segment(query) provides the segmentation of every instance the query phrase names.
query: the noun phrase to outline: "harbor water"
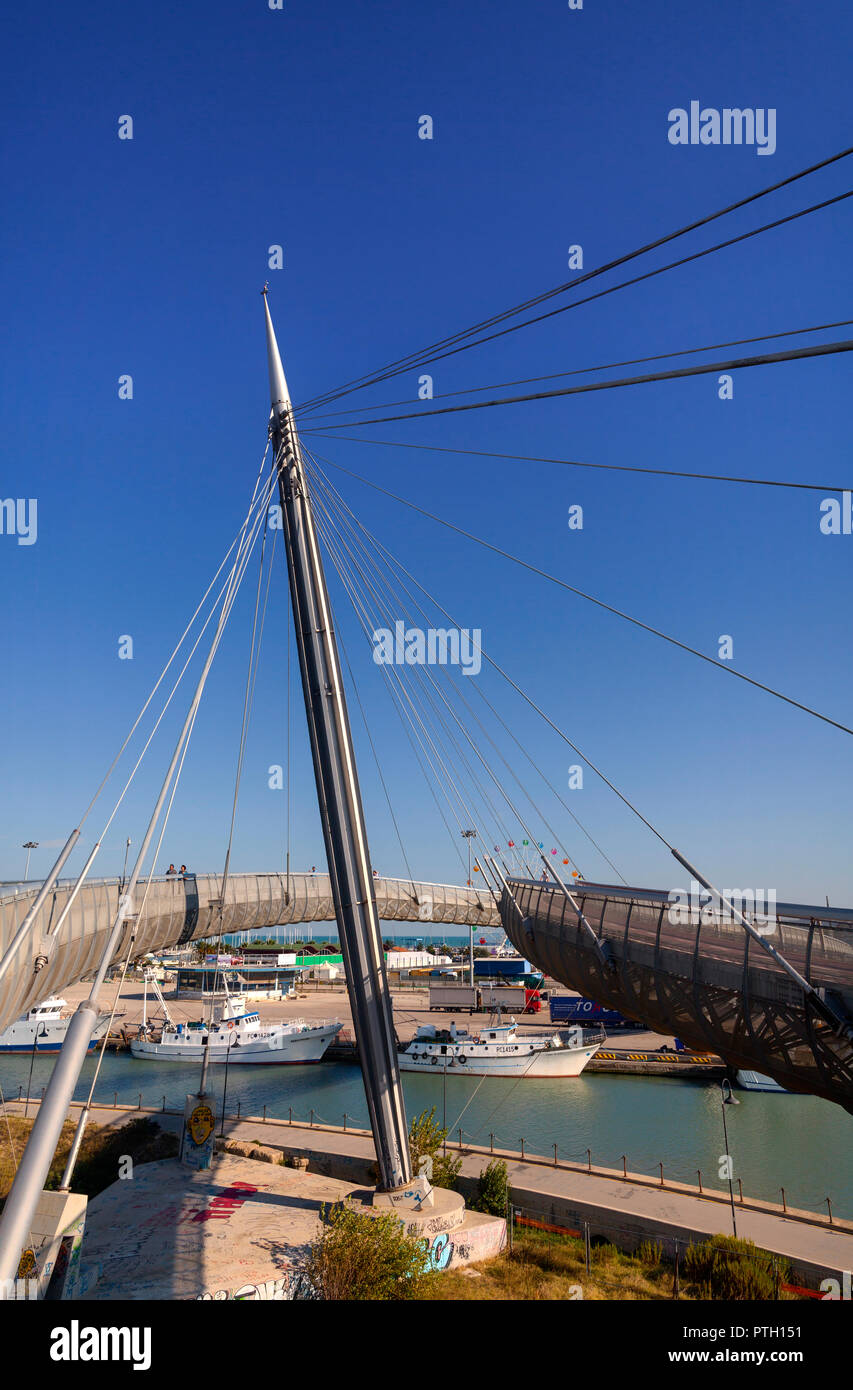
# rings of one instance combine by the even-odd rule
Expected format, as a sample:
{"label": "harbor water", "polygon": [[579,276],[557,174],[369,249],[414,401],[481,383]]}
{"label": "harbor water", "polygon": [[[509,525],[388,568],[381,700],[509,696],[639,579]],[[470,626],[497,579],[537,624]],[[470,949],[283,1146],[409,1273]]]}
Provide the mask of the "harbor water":
{"label": "harbor water", "polygon": [[[403,1082],[409,1117],[432,1107],[456,1140],[460,1126],[466,1141],[510,1149],[554,1157],[585,1164],[590,1149],[593,1164],[621,1170],[624,1154],[629,1170],[659,1177],[661,1161],[665,1179],[696,1184],[698,1171],[706,1187],[725,1188],[718,1174],[724,1151],[720,1085],[669,1078],[588,1073],[571,1080],[515,1080],[461,1076],[438,1077],[406,1073]],[[853,1219],[853,1165],[849,1162],[853,1120],[839,1107],[810,1096],[735,1091],[739,1104],[727,1108],[726,1117],[735,1178],[740,1178],[745,1196],[779,1202],[784,1187],[786,1204],[827,1214],[826,1197],[830,1197],[834,1216]],[[320,1123],[369,1127],[360,1068],[348,1063],[326,1062],[312,1066],[227,1067],[226,1114],[261,1115],[265,1105],[267,1116]],[[182,1110],[186,1094],[198,1087],[199,1064],[159,1064],[109,1052],[104,1059],[95,1094],[95,1103],[133,1105]],[[6,1099],[41,1095],[54,1061],[50,1056],[8,1055],[0,1059],[0,1084]],[[211,1068],[209,1086],[220,1111],[226,1079],[224,1065]],[[96,1063],[91,1056],[85,1063],[74,1099],[86,1099]]]}

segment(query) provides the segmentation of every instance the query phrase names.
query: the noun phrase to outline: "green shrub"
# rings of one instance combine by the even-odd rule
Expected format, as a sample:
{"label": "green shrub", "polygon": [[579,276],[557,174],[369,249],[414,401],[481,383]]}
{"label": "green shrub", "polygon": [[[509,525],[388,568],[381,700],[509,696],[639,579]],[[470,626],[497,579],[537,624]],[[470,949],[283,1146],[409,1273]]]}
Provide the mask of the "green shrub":
{"label": "green shrub", "polygon": [[420,1159],[428,1156],[432,1161],[432,1175],[430,1180],[434,1186],[450,1189],[454,1188],[461,1166],[462,1160],[439,1152],[449,1132],[440,1126],[435,1119],[435,1106],[429,1111],[425,1111],[412,1119],[409,1134],[409,1144],[413,1173],[418,1174]]}
{"label": "green shrub", "polygon": [[391,1212],[373,1216],[359,1212],[346,1202],[322,1211],[323,1229],[311,1246],[304,1273],[315,1295],[324,1301],[385,1301],[416,1300],[426,1297],[437,1275],[431,1272],[428,1245],[422,1239],[408,1235],[398,1216]]}
{"label": "green shrub", "polygon": [[773,1300],[776,1296],[776,1282],[788,1282],[790,1264],[780,1257],[774,1257],[759,1248],[751,1241],[717,1235],[702,1244],[689,1246],[684,1257],[682,1269],[684,1280],[700,1287],[701,1295],[713,1299],[742,1300]]}
{"label": "green shrub", "polygon": [[492,1215],[504,1217],[507,1212],[510,1196],[507,1165],[503,1160],[491,1160],[486,1169],[481,1171],[478,1181],[478,1190],[476,1195],[468,1204],[469,1208]]}

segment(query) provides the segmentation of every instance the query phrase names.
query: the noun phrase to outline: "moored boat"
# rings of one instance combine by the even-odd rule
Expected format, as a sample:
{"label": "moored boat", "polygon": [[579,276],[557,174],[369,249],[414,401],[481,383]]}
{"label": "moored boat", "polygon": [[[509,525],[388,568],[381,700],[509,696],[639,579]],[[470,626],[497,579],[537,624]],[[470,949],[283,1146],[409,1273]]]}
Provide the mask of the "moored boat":
{"label": "moored boat", "polygon": [[343,1025],[339,1020],[307,1021],[299,1018],[263,1024],[257,1010],[247,1010],[245,996],[227,996],[219,1018],[208,1023],[204,1021],[177,1023],[172,1019],[156,981],[149,978],[145,982],[152,985],[163,1007],[165,1021],[158,1032],[147,1018],[147,1002],[139,1035],[130,1042],[131,1054],[138,1059],[172,1062],[201,1061],[206,1050],[210,1064],[305,1064],[319,1062]]}
{"label": "moored boat", "polygon": [[[61,1015],[61,1010],[68,1003],[65,999],[52,996],[36,1005],[0,1033],[0,1052],[27,1053],[32,1051],[43,1052],[57,1052],[61,1049],[71,1020]],[[98,1020],[89,1043],[89,1051],[93,1049],[102,1037],[109,1024],[109,1014],[101,1014]]]}
{"label": "moored boat", "polygon": [[473,1035],[465,1029],[438,1030],[432,1023],[421,1026],[413,1039],[398,1055],[400,1070],[409,1072],[448,1073],[521,1078],[567,1078],[579,1076],[603,1041],[603,1034],[586,1032],[580,1028],[555,1032],[546,1036],[519,1034],[514,1019],[505,1024],[490,1025]]}

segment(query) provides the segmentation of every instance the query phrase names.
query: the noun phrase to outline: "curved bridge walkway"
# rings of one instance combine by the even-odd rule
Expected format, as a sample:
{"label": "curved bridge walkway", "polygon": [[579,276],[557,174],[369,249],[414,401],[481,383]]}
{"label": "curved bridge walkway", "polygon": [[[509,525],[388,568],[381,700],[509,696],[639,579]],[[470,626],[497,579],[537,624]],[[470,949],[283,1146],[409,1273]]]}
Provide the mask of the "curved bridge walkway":
{"label": "curved bridge walkway", "polygon": [[[122,885],[120,879],[103,879],[84,884],[58,934],[55,930],[73,885],[60,883],[45,901],[0,988],[0,1031],[37,1001],[66,989],[95,969],[118,911]],[[327,874],[230,874],[222,914],[222,934],[259,931],[282,925],[336,920]],[[217,935],[220,927],[221,875],[154,878],[146,895],[141,883],[134,906],[140,915],[133,957]],[[379,917],[388,920],[493,928],[502,925],[493,897],[485,890],[378,877],[375,886]],[[0,955],[1,959],[36,897],[36,888],[0,897]],[[112,961],[117,964],[125,959],[133,918],[129,915]]]}
{"label": "curved bridge walkway", "polygon": [[853,1111],[853,913],[778,903],[776,927],[768,940],[850,1025],[838,1034],[816,1013],[804,991],[735,922],[704,911],[681,925],[667,894],[585,882],[573,889],[588,923],[604,943],[611,962],[603,962],[564,894],[555,885],[522,880],[508,881],[519,909],[505,892],[500,907],[505,931],[520,953],[557,980],[661,1032],[673,1032],[692,1048],[717,1052],[733,1067],[759,1070],[789,1090],[813,1093]]}

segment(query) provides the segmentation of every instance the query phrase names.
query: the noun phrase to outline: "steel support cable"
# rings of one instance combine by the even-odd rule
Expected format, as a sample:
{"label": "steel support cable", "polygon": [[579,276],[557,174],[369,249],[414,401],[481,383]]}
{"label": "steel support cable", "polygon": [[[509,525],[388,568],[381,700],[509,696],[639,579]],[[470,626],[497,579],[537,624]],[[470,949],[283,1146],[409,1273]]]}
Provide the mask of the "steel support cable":
{"label": "steel support cable", "polygon": [[[455,679],[447,670],[446,675],[455,693],[495,751],[497,755],[532,807],[534,812],[554,837],[562,852],[576,868],[580,868],[562,841],[562,837],[550,823],[547,817],[517,775],[511,765],[505,757],[463,693]],[[353,537],[354,544],[360,547],[362,555],[367,563],[373,566],[381,583],[385,584],[395,601],[399,601],[399,595],[389,584],[384,574],[377,564],[375,558],[352,530],[351,523],[347,517],[346,524]],[[395,583],[406,592],[413,603],[418,614],[428,623],[430,617],[411,594],[406,585],[401,584],[395,573],[394,578]],[[321,477],[325,483],[325,476],[315,463],[315,480],[322,488]],[[412,617],[411,610],[403,603],[405,616]],[[334,491],[329,483],[327,496]],[[537,768],[534,762],[530,759],[532,767]],[[449,701],[444,700],[450,710]],[[489,708],[493,710],[492,706],[486,701]],[[434,683],[438,690],[438,683]],[[451,711],[456,719],[455,712]]]}
{"label": "steel support cable", "polygon": [[699,658],[708,664],[848,734],[853,734],[853,729],[722,662],[576,587],[540,568],[487,541],[350,470],[323,457],[323,462],[445,527],[577,596],[684,651]]}
{"label": "steel support cable", "polygon": [[[494,716],[523,753],[531,765],[553,793],[578,827],[605,861],[625,884],[625,878],[594,839],[587,829],[563,799],[488,699],[478,684],[475,688]],[[383,554],[390,570],[390,561],[408,576],[409,572],[378,538],[365,527],[317,464],[314,460],[314,466],[319,472],[325,488],[336,500],[338,507],[350,517],[350,529],[356,526],[363,533],[374,550]],[[451,623],[456,621],[442,606],[436,598],[418,582],[413,580],[424,595]],[[399,581],[415,603],[422,615],[426,616],[404,581]],[[532,801],[537,814],[541,814]],[[362,547],[367,554],[367,545]]]}
{"label": "steel support cable", "polygon": [[[253,706],[254,692],[269,590],[277,531],[273,532],[273,545],[270,556],[260,630],[258,634],[258,620],[268,529],[269,512],[267,507],[265,511],[264,531],[259,558],[258,572],[242,718],[230,824],[219,901],[219,930],[217,936],[217,959],[208,1017],[212,1024],[215,995],[219,976],[219,958],[224,926],[224,912],[239,794],[249,722]],[[209,1052],[204,1050],[199,1094],[204,1093]]]}
{"label": "steel support cable", "polygon": [[[173,761],[163,787],[163,795],[171,787],[169,798],[155,851],[148,874],[141,903],[135,915],[137,924],[143,915],[158,859],[201,701],[213,660],[217,652],[258,535],[261,515],[265,515],[269,499],[276,481],[272,478],[266,497],[258,509],[248,538],[237,558],[229,580],[229,588],[222,605],[216,630],[213,635],[205,667],[201,673],[187,719],[176,746]],[[129,881],[125,896],[130,900],[135,890],[145,849],[143,844],[139,865]],[[150,829],[151,835],[156,822],[153,817]],[[131,940],[136,934],[135,925],[131,933]]]}
{"label": "steel support cable", "polygon": [[[52,942],[56,939],[86,879],[96,856],[149,748],[204,634],[230,585],[238,560],[236,556],[230,576],[223,583],[178,675],[100,834],[71,889],[61,912],[49,935]],[[167,664],[135,722],[100,789],[90,804],[90,810],[152,700],[176,654],[222,569],[221,565]],[[10,945],[0,963],[0,972],[4,973],[8,970],[12,957],[24,942],[19,933]],[[239,540],[238,558],[246,521],[240,534],[227,553],[223,565]],[[254,498],[247,519],[251,516],[254,505]]]}
{"label": "steel support cable", "polygon": [[[475,340],[432,355],[364,383],[370,385],[419,367],[449,358],[460,353],[504,337],[521,329],[550,319],[666,273],[738,244],[841,202],[853,195],[852,189],[834,197],[812,205],[691,254],[578,299]],[[330,404],[339,397],[333,396],[320,404]]]}
{"label": "steel support cable", "polygon": [[[451,799],[433,762],[426,750],[414,719],[396,690],[387,672],[382,668],[386,686],[396,713],[447,831],[451,844],[464,870],[464,861],[438,798],[413,740],[412,732],[422,750],[436,783],[447,801],[450,811],[456,818],[458,827],[462,824]],[[325,532],[323,538],[330,556],[352,605],[357,619],[369,641],[369,632],[361,613],[359,599],[350,587],[350,581],[341,568],[338,557]],[[318,528],[323,525],[318,517]],[[411,733],[407,724],[411,726]]]}
{"label": "steel support cable", "polygon": [[853,154],[853,147],[847,147],[839,152],[761,190],[648,243],[572,280],[546,291],[511,308],[405,356],[317,396],[302,405],[300,409],[305,410],[370,384],[378,377],[396,367],[406,369],[423,357],[424,353],[451,344],[526,310],[559,294],[575,289],[578,285],[602,275],[653,250],[798,181]]}
{"label": "steel support cable", "polygon": [[[386,558],[386,566],[391,570],[390,560],[394,565],[408,575],[408,572],[376,536],[366,528],[323,472],[316,460],[311,459],[322,481],[322,485],[327,494],[334,498],[336,507],[347,516],[349,529],[352,534],[355,527],[366,536],[374,551],[381,552]],[[526,751],[520,742],[511,731],[477,684],[476,688],[481,697],[501,725],[525,755],[527,759],[574,821],[591,842],[597,851],[624,882],[624,878],[616,867],[601,849],[583,825],[560,796],[545,775]],[[394,569],[394,579],[407,593],[421,615],[426,618],[426,613],[414,597],[405,582],[399,580]],[[419,583],[418,587],[428,600],[434,604],[445,617],[450,616],[434,596]],[[560,842],[560,838],[544,818],[540,809],[525,791],[537,815],[541,816],[550,830]],[[362,552],[369,557],[371,562],[376,566],[375,558],[366,545],[361,543]],[[522,786],[510,765],[499,752],[505,765],[519,785]],[[478,724],[492,744],[497,747],[475,714]],[[466,699],[460,696],[466,705],[470,709]],[[569,852],[561,845],[566,854]],[[456,621],[451,617],[451,621]]]}
{"label": "steel support cable", "polygon": [[[248,542],[238,553],[229,579],[229,587],[222,604],[218,624],[184,724],[180,733],[144,838],[97,969],[87,1005],[93,1010],[123,924],[126,920],[126,905],[133,906],[133,899],[146,855],[167,795],[171,789],[155,853],[147,879],[142,900],[131,924],[127,949],[129,961],[139,924],[145,908],[160,848],[168,821],[206,682],[257,535],[258,523],[256,518]],[[81,1111],[63,1179],[65,1186],[70,1182],[88,1115],[88,1106]],[[27,1196],[26,1205],[31,1205]]]}
{"label": "steel support cable", "polygon": [[[433,688],[437,690],[442,699],[445,699],[431,672],[425,667],[417,667],[421,679],[421,686],[425,688],[425,697],[442,726],[455,754],[462,762],[484,801],[502,828],[505,834],[509,835],[509,830],[470,764],[464,751],[459,745],[452,731],[448,728],[441,711],[437,709],[432,693]],[[380,614],[385,616],[387,621],[393,621],[395,615],[386,601],[381,598],[359,561],[351,552],[344,542],[352,564],[362,580],[368,587]],[[392,600],[398,597],[392,593]]]}
{"label": "steel support cable", "polygon": [[427,681],[421,681],[420,686],[416,680],[413,685],[419,690],[419,698],[422,702],[422,709],[426,709],[426,718],[437,719],[449,747],[448,751],[451,761],[455,758],[467,774],[488,811],[478,813],[473,811],[473,804],[469,799],[461,798],[462,808],[468,818],[482,834],[481,825],[491,815],[500,826],[503,834],[509,835],[509,831],[502,819],[499,812],[471,766],[466,755],[437,707]]}
{"label": "steel support cable", "polygon": [[[820,324],[793,330],[788,330],[710,344],[699,347],[675,350],[632,359],[626,359],[579,369],[575,369],[523,379],[517,379],[443,392],[429,399],[442,400],[458,396],[586,374],[677,357],[683,357],[736,346],[741,346],[822,331],[853,324],[853,318]],[[351,413],[361,414],[372,410],[410,404],[411,396],[405,399],[336,411],[321,415],[312,415],[309,423],[312,427],[321,421]]]}
{"label": "steel support cable", "polygon": [[[418,707],[395,668],[390,671],[383,664],[381,669],[393,698],[400,706],[408,719],[430,765],[437,783],[441,789],[460,830],[464,827],[463,822],[447,789],[450,788],[469,824],[480,825],[481,817],[475,814],[460,790]],[[366,638],[371,646],[369,615],[360,596],[347,564],[343,559],[323,522],[325,543],[354,608]],[[443,778],[438,773],[432,760],[426,751],[418,726],[442,770]],[[451,832],[451,840],[464,871],[465,862]],[[392,672],[399,687],[399,693],[392,679]]]}
{"label": "steel support cable", "polygon": [[[455,780],[450,773],[442,755],[436,748],[433,740],[417,708],[399,676],[395,671],[401,690],[425,733],[428,741],[443,769],[449,785],[451,786],[466,816],[468,824],[473,824],[483,839],[480,816],[474,814],[457,787]],[[366,611],[355,589],[351,586],[356,582],[349,578],[346,572],[349,568],[348,563],[343,562],[336,545],[330,542],[325,531],[324,538],[332,555],[334,563],[340,574],[358,615],[369,644],[372,645],[369,630],[369,625],[361,614]],[[484,865],[488,864],[491,868],[489,873],[483,868],[484,876],[487,880],[487,886],[492,892],[496,902],[499,906],[499,895],[492,887],[490,875],[493,870],[499,887],[506,891],[520,913],[517,902],[509,886],[506,878],[488,855],[479,855]],[[480,794],[488,804],[499,823],[502,823],[499,815],[496,811],[490,798],[484,792],[475,774],[471,772],[472,778],[480,790]],[[470,769],[467,759],[451,734],[450,740],[457,752],[464,766]],[[462,823],[446,790],[445,795],[451,810],[456,817],[458,826],[462,829]],[[458,847],[451,833],[451,840],[464,871],[465,866]],[[428,754],[426,755],[439,786],[443,785]],[[427,779],[443,821],[450,834],[449,828],[440,806]],[[419,742],[422,742],[410,714],[406,709],[406,714],[412,724]],[[393,684],[383,666],[383,673],[389,686],[393,690]],[[439,719],[447,735],[446,721]],[[323,508],[322,497],[318,504]],[[423,767],[418,757],[419,764],[423,772]],[[431,702],[434,710],[434,701]]]}
{"label": "steel support cable", "polygon": [[[446,721],[440,711],[435,711],[435,703],[430,694],[429,700],[446,734],[483,799],[490,809],[498,825],[502,828],[504,835],[510,835],[505,822],[470,765],[466,756],[452,732],[447,729]],[[510,799],[460,720],[439,689],[439,693],[462,732],[507,803],[519,823],[525,826],[532,838],[532,831],[525,825],[525,821]],[[540,852],[540,857],[548,873],[552,875],[558,886],[570,901],[578,913],[579,921],[595,940],[594,934],[578,905],[559,878],[546,856]],[[520,912],[518,904],[504,877],[501,881]],[[424,670],[422,674],[436,684],[430,673]],[[482,837],[482,832],[475,819],[475,825]]]}
{"label": "steel support cable", "polygon": [[[483,818],[481,814],[475,814],[472,805],[463,795],[459,789],[454,778],[450,774],[444,759],[438,752],[433,738],[427,733],[431,746],[438,756],[449,782],[453,789],[462,811],[465,815],[479,827]],[[419,712],[412,695],[406,688],[400,674],[395,669],[394,673],[410,705],[417,715],[422,728],[427,732],[427,727],[424,722],[423,709],[428,700],[419,687],[414,687],[415,694],[422,704]],[[357,590],[357,581],[353,579],[351,567],[347,561],[341,561],[341,557],[335,542],[331,541],[327,529],[324,535],[324,539],[332,554],[336,568],[341,573],[341,562],[347,568],[350,576],[350,581]],[[365,616],[362,624],[364,632],[371,646],[370,631],[370,623],[371,615],[363,599],[361,607]],[[454,751],[466,767],[467,761],[463,752],[450,738],[452,749],[451,756]],[[484,800],[488,800],[480,787],[480,793]],[[445,737],[450,737],[447,730],[445,725]],[[457,817],[461,830],[463,822]],[[476,782],[476,778],[472,776],[472,780]],[[425,719],[429,720],[428,712]],[[494,806],[491,813],[495,814]]]}
{"label": "steel support cable", "polygon": [[[440,688],[427,667],[422,667],[423,674],[431,679],[436,690],[463,735],[482,764],[485,771],[492,780],[518,823],[525,829],[534,843],[538,843],[529,824],[498,779],[493,770]],[[547,857],[540,849],[539,856],[547,873],[551,874],[558,887],[567,897],[578,914],[578,920],[593,939],[597,939],[582,910],[570,893]],[[480,790],[494,811],[490,798]],[[503,824],[502,817],[498,817],[499,823]],[[466,758],[466,766],[471,770]]]}
{"label": "steel support cable", "polygon": [[310,431],[310,435],[320,435],[326,438],[336,438],[335,430],[376,424],[423,418],[564,397],[632,386],[652,384],[695,376],[725,372],[850,352],[853,348],[853,339],[826,344],[822,344],[770,354],[763,354],[624,378],[601,381],[583,385],[490,400],[384,417],[372,417],[363,421],[350,421],[343,424]]}
{"label": "steel support cable", "polygon": [[350,679],[376,766],[403,859],[408,872],[414,903],[418,902],[415,881],[387,784],[381,765],[375,743],[369,725],[357,682],[351,665],[342,634],[337,633]]}
{"label": "steel support cable", "polygon": [[[524,462],[542,462],[570,467],[697,480],[733,483],[825,492],[843,492],[852,490],[853,483],[838,485],[827,485],[761,478],[753,478],[676,470],[649,468],[634,466],[596,463],[545,456],[532,456],[483,450],[453,448],[448,446],[417,444],[407,442],[370,439],[362,437],[336,434],[333,439],[372,445],[484,458]],[[302,432],[310,437],[315,432],[309,429]]]}
{"label": "steel support cable", "polygon": [[[426,668],[419,668],[422,679],[421,685],[426,687],[425,698],[440,721],[456,755],[461,759],[478,788],[481,795],[499,822],[504,833],[509,834],[509,830],[505,823],[500,820],[499,814],[468,763],[466,756],[444,721],[440,711],[436,709],[430,686],[438,688],[434,678]],[[362,562],[352,552],[324,504],[322,504],[329,525],[334,527],[338,540],[346,551],[351,565],[359,575],[363,584],[367,586],[377,606],[377,611],[388,621],[394,621],[395,615],[389,602],[381,597],[370,579]],[[391,601],[399,602],[399,595],[390,590]],[[314,480],[322,493],[322,486],[315,472]],[[402,604],[406,616],[411,617],[409,610]]]}
{"label": "steel support cable", "polygon": [[[482,654],[585,762],[667,849],[680,865],[688,871],[739,924],[763,951],[788,975],[809,999],[813,1008],[837,1034],[849,1040],[853,1040],[853,1029],[819,993],[753,925],[739,908],[723,893],[664,836],[615,785],[541,709],[485,651],[480,644],[479,649]],[[546,871],[550,872],[556,885],[576,910],[579,922],[594,940],[602,957],[606,961],[603,945],[586,919],[581,908],[544,855],[540,855]]]}
{"label": "steel support cable", "polygon": [[98,798],[151,702],[174,659],[233,550],[245,532],[246,525],[255,503],[269,448],[268,440],[262,459],[248,511],[240,530],[222,560],[208,587],[174,649],[124,741],[91,800],[80,822],[81,827]]}

